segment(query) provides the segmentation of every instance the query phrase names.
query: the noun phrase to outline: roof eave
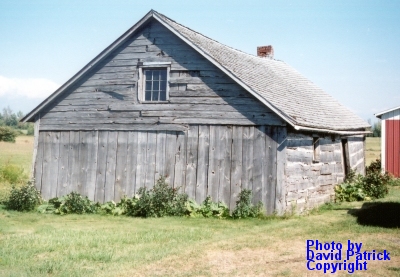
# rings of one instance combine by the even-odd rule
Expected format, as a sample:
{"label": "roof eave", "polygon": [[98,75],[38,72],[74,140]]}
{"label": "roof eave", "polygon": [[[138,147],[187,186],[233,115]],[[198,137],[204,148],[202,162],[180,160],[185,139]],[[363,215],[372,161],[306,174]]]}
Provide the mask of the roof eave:
{"label": "roof eave", "polygon": [[58,96],[62,93],[69,87],[77,81],[88,71],[99,62],[105,58],[109,54],[126,41],[127,38],[133,34],[133,33],[150,19],[153,18],[154,12],[152,9],[146,15],[133,26],[117,39],[86,65],[77,73],[59,88],[53,93],[43,101],[35,108],[19,121],[24,122],[34,121],[34,116],[38,113],[46,106],[50,103]]}
{"label": "roof eave", "polygon": [[390,112],[394,111],[395,110],[400,109],[400,106],[393,108],[377,113],[374,114],[376,117],[381,119],[382,115],[387,113]]}
{"label": "roof eave", "polygon": [[363,135],[370,134],[373,132],[364,130],[335,130],[318,128],[314,128],[296,125],[294,127],[295,130],[302,131],[312,132],[323,133],[333,134],[344,135]]}

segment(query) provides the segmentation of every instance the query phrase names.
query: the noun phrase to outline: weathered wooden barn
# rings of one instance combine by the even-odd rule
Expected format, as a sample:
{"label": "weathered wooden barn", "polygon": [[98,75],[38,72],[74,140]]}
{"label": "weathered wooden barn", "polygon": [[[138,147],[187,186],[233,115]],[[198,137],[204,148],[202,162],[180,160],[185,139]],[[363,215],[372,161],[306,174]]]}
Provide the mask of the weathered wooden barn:
{"label": "weathered wooden barn", "polygon": [[244,188],[253,190],[253,202],[263,201],[267,213],[281,213],[294,207],[301,211],[330,199],[334,185],[342,181],[349,168],[364,172],[364,135],[369,125],[288,65],[271,57],[272,47],[259,47],[259,56],[250,55],[222,44],[188,28],[152,10],[31,112],[22,121],[35,123],[34,178],[45,199],[77,191],[96,201],[118,200],[124,195],[130,196],[142,186],[151,188],[159,176],[165,176],[170,185],[178,187],[199,203],[209,195],[215,200],[220,200],[233,208],[239,192]]}
{"label": "weathered wooden barn", "polygon": [[381,165],[383,170],[390,173],[396,177],[400,177],[400,106],[395,108],[383,111],[374,115],[382,120],[381,125]]}

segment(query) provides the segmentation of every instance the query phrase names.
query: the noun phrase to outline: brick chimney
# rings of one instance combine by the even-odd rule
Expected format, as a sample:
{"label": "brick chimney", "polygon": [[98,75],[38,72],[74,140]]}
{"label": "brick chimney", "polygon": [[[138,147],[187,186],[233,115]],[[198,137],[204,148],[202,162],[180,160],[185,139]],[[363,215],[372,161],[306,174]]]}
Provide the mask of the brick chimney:
{"label": "brick chimney", "polygon": [[265,57],[273,59],[274,53],[273,47],[270,45],[266,46],[261,46],[257,47],[257,56],[260,57]]}

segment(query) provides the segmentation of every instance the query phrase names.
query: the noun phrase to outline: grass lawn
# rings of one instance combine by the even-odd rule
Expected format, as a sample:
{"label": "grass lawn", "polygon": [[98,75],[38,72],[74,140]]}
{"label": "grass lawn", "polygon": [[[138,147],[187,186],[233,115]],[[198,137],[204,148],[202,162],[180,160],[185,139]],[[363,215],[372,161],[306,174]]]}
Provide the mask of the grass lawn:
{"label": "grass lawn", "polygon": [[366,157],[366,165],[370,165],[369,164],[377,159],[379,159],[381,154],[381,138],[379,137],[367,137],[366,140],[366,149],[365,153]]}
{"label": "grass lawn", "polygon": [[[363,244],[362,251],[382,251],[386,249],[390,253],[391,261],[368,261],[367,271],[354,273],[353,276],[400,276],[400,187],[392,187],[389,196],[378,202],[356,202],[327,206],[300,217],[241,220],[223,220],[199,218],[163,218],[147,219],[93,215],[73,215],[63,216],[32,213],[21,213],[4,210],[0,205],[0,276],[197,276],[323,276],[321,272],[311,272],[306,270],[306,240],[318,240],[322,242],[341,242],[346,250],[347,240]],[[30,168],[33,142],[33,137],[20,136],[15,144],[0,143],[0,166],[8,161],[19,164],[29,173]],[[376,153],[379,146],[377,138],[367,138],[367,153],[373,148]],[[348,275],[344,270],[333,276],[343,276]]]}
{"label": "grass lawn", "polygon": [[[93,215],[73,215],[63,216],[13,212],[0,209],[0,276],[193,276],[322,276],[322,273],[308,272],[306,268],[306,240],[318,240],[322,242],[341,242],[346,249],[347,240],[363,244],[362,251],[382,251],[386,249],[390,254],[391,261],[367,261],[367,271],[357,272],[352,276],[400,276],[400,229],[379,227],[389,224],[400,226],[399,218],[400,210],[400,187],[393,187],[389,196],[382,201],[391,201],[396,207],[374,213],[369,211],[362,216],[359,209],[369,205],[362,202],[345,203],[316,211],[307,216],[264,220],[255,219],[247,220],[225,220],[198,218],[161,218],[147,219]],[[378,226],[365,226],[365,214],[374,216],[369,224]],[[341,271],[337,276],[346,276],[346,272]]]}

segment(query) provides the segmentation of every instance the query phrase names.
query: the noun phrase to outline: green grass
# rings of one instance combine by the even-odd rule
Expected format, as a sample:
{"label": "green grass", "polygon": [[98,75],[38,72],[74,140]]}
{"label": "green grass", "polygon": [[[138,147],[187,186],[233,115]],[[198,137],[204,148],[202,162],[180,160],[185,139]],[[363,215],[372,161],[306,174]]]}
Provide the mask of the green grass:
{"label": "green grass", "polygon": [[[337,205],[327,205],[307,216],[282,218],[239,220],[224,220],[200,218],[155,218],[147,219],[93,215],[72,215],[64,216],[11,212],[0,208],[0,276],[233,276],[305,276],[305,241],[311,239],[327,242],[336,241],[345,244],[349,239],[355,242],[362,242],[364,250],[388,250],[391,254],[392,261],[378,262],[368,262],[368,274],[363,276],[400,276],[399,268],[400,260],[400,228],[386,228],[378,226],[369,226],[358,223],[357,211],[366,206],[362,201]],[[390,202],[400,204],[400,187],[393,187],[388,197],[375,203]],[[388,222],[400,214],[398,210],[386,215]],[[344,271],[338,276],[345,276]]]}
{"label": "green grass", "polygon": [[365,153],[366,157],[366,164],[367,166],[371,164],[371,162],[375,161],[376,159],[380,159],[381,151],[381,138],[379,137],[367,137],[366,140],[366,149]]}
{"label": "green grass", "polygon": [[[397,205],[378,204],[379,210],[367,210],[375,206],[363,202],[343,203],[336,205],[327,205],[313,211],[307,216],[283,218],[271,218],[267,220],[225,220],[198,218],[171,218],[145,219],[92,215],[72,215],[64,216],[11,212],[0,207],[0,276],[178,276],[314,276],[305,269],[305,241],[311,239],[329,242],[333,241],[345,243],[350,240],[363,243],[363,249],[373,251],[387,249],[391,254],[392,261],[385,262],[368,262],[368,272],[352,274],[355,276],[400,276],[400,228],[384,228],[384,222],[392,222],[400,213],[397,206],[400,202],[400,187],[391,187],[390,194],[384,199],[373,203],[390,202]],[[15,144],[0,143],[0,166],[7,162],[18,164],[29,174],[31,164],[33,137],[19,136]],[[367,163],[379,156],[379,138],[367,138]],[[369,159],[368,153],[375,153],[373,159]],[[348,275],[342,272],[338,276]]]}

